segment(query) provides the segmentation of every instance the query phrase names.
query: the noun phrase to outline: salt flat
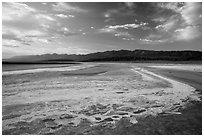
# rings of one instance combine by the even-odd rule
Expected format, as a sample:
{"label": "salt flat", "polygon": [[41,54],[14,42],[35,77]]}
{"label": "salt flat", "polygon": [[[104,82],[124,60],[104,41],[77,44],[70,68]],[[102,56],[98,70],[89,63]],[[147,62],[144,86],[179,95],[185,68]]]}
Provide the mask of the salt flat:
{"label": "salt flat", "polygon": [[[119,63],[93,63],[71,68],[66,68],[60,69],[54,68],[51,72],[41,68],[41,71],[32,71],[32,74],[23,72],[4,74],[3,77],[3,90],[2,94],[3,114],[3,131],[12,134],[19,132],[25,133],[29,132],[33,134],[42,134],[55,133],[61,131],[66,127],[68,131],[74,128],[79,128],[85,121],[87,130],[88,129],[95,126],[104,125],[109,128],[114,128],[121,119],[126,119],[130,124],[137,124],[137,118],[152,115],[156,116],[159,114],[181,114],[177,109],[185,107],[186,101],[190,99],[191,100],[201,101],[198,94],[195,93],[195,88],[183,83],[159,75],[145,69],[145,68],[137,66],[137,64]],[[27,128],[35,127],[36,131],[30,130],[23,131],[18,127],[21,125],[29,127]],[[41,123],[36,126],[35,123],[37,121]]]}

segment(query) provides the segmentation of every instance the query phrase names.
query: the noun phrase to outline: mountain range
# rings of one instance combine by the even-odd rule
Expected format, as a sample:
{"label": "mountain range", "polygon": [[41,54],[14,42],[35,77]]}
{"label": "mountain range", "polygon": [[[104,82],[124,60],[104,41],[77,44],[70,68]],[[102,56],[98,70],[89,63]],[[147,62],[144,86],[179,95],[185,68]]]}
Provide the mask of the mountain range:
{"label": "mountain range", "polygon": [[132,51],[128,50],[117,50],[119,51],[111,50],[113,51],[109,51],[92,53],[84,55],[78,55],[74,54],[70,55],[64,54],[58,54],[54,53],[54,54],[33,55],[21,56],[17,56],[7,59],[2,59],[3,63],[51,63],[78,62],[85,62],[104,61],[142,61],[151,60],[149,61],[156,60],[179,61],[187,61],[202,60],[202,52],[200,51],[193,51],[189,50],[179,51],[164,51],[144,50],[136,50]]}

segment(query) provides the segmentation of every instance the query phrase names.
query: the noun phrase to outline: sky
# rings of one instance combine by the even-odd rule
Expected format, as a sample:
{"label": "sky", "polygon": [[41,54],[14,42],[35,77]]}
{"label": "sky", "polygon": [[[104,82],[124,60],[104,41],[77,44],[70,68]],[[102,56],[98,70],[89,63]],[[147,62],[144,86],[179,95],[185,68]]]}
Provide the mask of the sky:
{"label": "sky", "polygon": [[153,2],[149,3],[135,2],[111,2],[71,2],[65,3],[61,2],[57,3],[49,2],[29,2],[25,3],[9,2],[2,2],[2,58],[9,58],[14,56],[31,55],[51,54],[55,53],[60,54],[85,54],[110,50],[118,50],[122,49],[129,50],[141,49],[156,50],[202,50],[202,3],[194,3],[190,2],[186,3],[178,2],[180,3],[169,3]]}

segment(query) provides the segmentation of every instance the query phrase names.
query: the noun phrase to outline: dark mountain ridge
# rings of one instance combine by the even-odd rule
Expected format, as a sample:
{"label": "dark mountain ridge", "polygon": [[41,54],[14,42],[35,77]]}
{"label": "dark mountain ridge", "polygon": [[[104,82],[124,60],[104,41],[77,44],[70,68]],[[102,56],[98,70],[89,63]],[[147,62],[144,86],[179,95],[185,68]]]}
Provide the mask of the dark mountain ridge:
{"label": "dark mountain ridge", "polygon": [[200,51],[193,51],[189,50],[179,51],[164,51],[144,50],[136,50],[132,51],[128,50],[117,50],[119,51],[112,50],[114,51],[109,51],[92,53],[84,55],[79,55],[73,54],[69,55],[65,54],[55,54],[57,53],[52,54],[34,55],[22,56],[18,56],[8,59],[3,59],[3,63],[27,63],[31,62],[36,63],[45,62],[49,63],[54,62],[80,62],[107,61],[130,61],[157,60],[178,61],[191,61],[202,60],[202,52]]}

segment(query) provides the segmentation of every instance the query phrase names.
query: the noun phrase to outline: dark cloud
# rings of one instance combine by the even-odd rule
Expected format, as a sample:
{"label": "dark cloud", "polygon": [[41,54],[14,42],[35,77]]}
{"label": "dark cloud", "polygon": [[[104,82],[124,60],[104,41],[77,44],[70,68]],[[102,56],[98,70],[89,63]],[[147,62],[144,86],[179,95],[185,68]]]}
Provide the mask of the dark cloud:
{"label": "dark cloud", "polygon": [[17,45],[5,45],[5,44],[2,46],[6,47],[15,48],[19,48],[19,46]]}
{"label": "dark cloud", "polygon": [[24,40],[20,38],[19,38],[15,35],[11,33],[9,34],[2,34],[2,39],[13,40],[20,41],[18,42],[23,42]]}
{"label": "dark cloud", "polygon": [[73,4],[61,2],[59,2],[52,5],[53,10],[63,12],[71,12],[69,11],[74,12],[84,13],[88,12],[88,10],[83,9],[77,6],[74,6]]}
{"label": "dark cloud", "polygon": [[[2,34],[2,39],[5,40],[10,41],[8,40],[15,41],[19,42],[19,44],[26,45],[32,45],[30,44],[32,41],[25,38],[26,37],[23,38],[17,36],[17,35],[10,33],[6,33],[8,34]],[[14,47],[18,47],[21,45],[17,45],[13,44],[14,45],[10,44],[12,45],[5,44],[7,48],[8,47],[12,47],[10,46]]]}

